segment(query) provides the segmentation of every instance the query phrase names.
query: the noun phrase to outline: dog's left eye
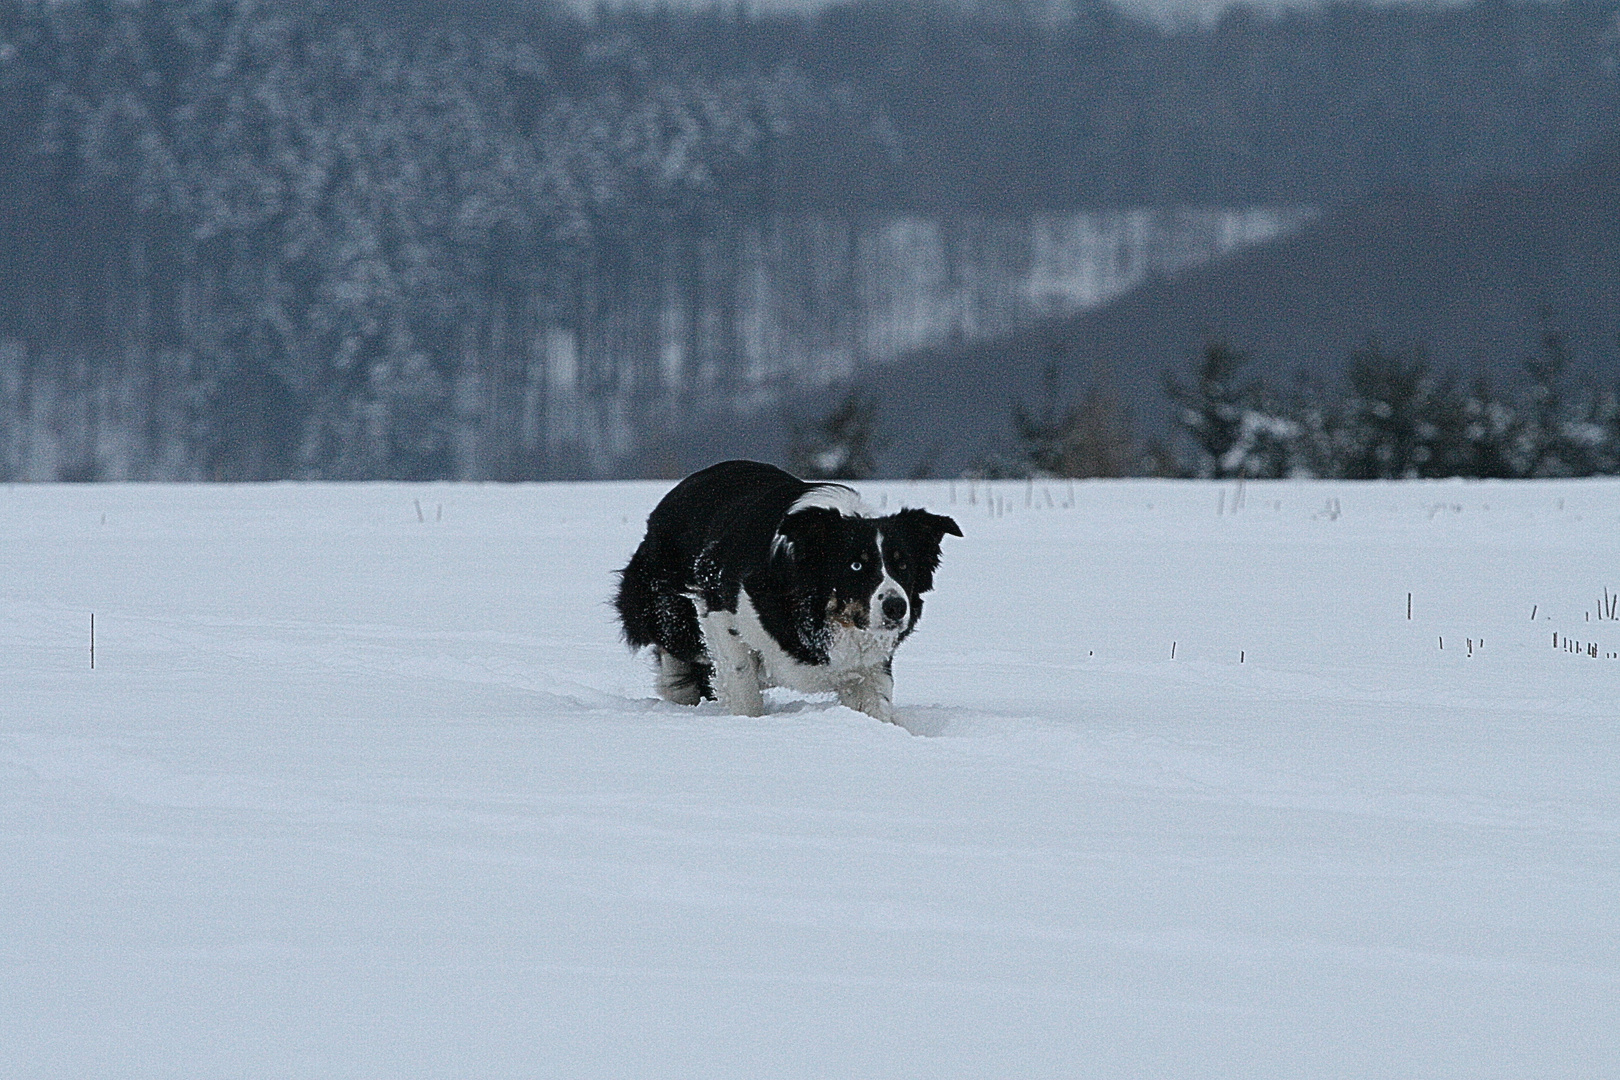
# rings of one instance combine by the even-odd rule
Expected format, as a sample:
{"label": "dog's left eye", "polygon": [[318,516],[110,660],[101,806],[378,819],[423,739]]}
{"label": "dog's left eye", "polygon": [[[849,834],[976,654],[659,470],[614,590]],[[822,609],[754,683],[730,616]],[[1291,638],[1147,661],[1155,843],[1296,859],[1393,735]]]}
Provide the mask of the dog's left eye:
{"label": "dog's left eye", "polygon": [[863,568],[863,563],[858,560],[851,563],[851,570],[855,572],[860,572]]}

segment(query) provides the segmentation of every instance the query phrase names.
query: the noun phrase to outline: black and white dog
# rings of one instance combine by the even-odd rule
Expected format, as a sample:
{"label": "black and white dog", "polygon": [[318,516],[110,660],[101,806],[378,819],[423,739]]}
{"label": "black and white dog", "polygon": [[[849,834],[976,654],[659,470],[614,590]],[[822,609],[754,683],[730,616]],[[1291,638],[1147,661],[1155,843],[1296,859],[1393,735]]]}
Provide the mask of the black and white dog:
{"label": "black and white dog", "polygon": [[850,487],[829,483],[807,483],[772,465],[728,460],[691,475],[670,491],[650,514],[646,536],[623,572],[615,604],[631,647],[653,646],[660,696],[683,705],[714,697],[731,713],[756,716],[763,712],[762,688],[780,686],[804,692],[835,692],[843,704],[883,720],[893,720],[891,658],[897,646],[914,629],[939,560],[943,535],[963,535],[953,519],[914,508],[879,517]]}

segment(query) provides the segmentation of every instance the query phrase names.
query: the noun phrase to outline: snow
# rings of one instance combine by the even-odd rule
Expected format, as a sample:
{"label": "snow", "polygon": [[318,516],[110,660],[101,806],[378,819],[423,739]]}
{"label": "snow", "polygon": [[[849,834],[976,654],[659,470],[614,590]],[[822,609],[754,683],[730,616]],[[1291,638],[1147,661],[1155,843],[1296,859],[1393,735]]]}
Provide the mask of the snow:
{"label": "snow", "polygon": [[654,701],[650,668],[620,645],[606,600],[664,484],[536,485],[8,486],[0,496],[0,1075],[21,1077],[1613,1077],[1620,1071],[1620,628],[1604,604],[1620,590],[1620,483],[968,483],[860,484],[875,506],[922,505],[959,520],[919,628],[895,662],[901,727],[780,691],[759,719]]}

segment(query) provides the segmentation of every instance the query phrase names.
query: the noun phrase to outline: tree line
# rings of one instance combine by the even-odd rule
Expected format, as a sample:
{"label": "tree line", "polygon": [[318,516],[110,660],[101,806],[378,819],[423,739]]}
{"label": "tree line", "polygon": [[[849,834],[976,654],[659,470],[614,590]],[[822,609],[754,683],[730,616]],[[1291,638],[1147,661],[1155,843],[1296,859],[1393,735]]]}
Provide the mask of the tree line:
{"label": "tree line", "polygon": [[1503,393],[1484,380],[1467,382],[1431,369],[1420,349],[1396,350],[1371,343],[1348,358],[1340,387],[1302,385],[1286,395],[1245,374],[1243,355],[1220,343],[1208,346],[1191,381],[1168,380],[1168,390],[1191,452],[1177,461],[1179,474],[1203,477],[1389,479],[1465,477],[1487,479],[1582,477],[1620,474],[1620,385],[1573,392],[1566,385],[1567,354],[1557,333],[1546,333],[1541,357],[1524,362],[1524,377],[1517,391]]}
{"label": "tree line", "polygon": [[[1568,357],[1558,333],[1544,332],[1542,355],[1524,362],[1521,384],[1510,392],[1434,370],[1419,347],[1398,349],[1371,342],[1347,357],[1338,383],[1302,380],[1282,391],[1249,371],[1246,355],[1224,342],[1210,342],[1187,373],[1165,376],[1165,389],[1174,409],[1172,439],[1136,439],[1129,412],[1107,393],[1092,387],[1077,402],[1062,398],[1054,369],[1048,371],[1044,398],[1038,405],[1014,404],[1012,415],[1018,450],[982,463],[975,473],[991,477],[1088,477],[1157,476],[1223,479],[1528,479],[1620,475],[1620,385],[1572,390],[1567,384]],[[838,460],[868,460],[852,449]]]}

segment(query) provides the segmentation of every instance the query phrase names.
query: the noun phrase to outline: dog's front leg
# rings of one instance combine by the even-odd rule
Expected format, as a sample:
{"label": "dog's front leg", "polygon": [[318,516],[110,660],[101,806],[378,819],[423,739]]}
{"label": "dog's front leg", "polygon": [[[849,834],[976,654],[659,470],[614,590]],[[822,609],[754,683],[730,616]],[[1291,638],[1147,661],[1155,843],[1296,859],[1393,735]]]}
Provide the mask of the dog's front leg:
{"label": "dog's front leg", "polygon": [[736,613],[720,609],[705,613],[699,618],[705,647],[713,666],[711,676],[712,688],[721,706],[735,715],[758,716],[765,713],[757,659],[740,635]]}
{"label": "dog's front leg", "polygon": [[893,691],[893,680],[889,665],[885,664],[881,667],[859,672],[855,677],[839,685],[836,692],[841,704],[886,722],[895,723],[895,714],[892,701]]}

